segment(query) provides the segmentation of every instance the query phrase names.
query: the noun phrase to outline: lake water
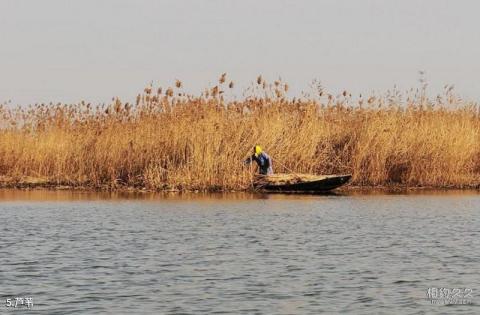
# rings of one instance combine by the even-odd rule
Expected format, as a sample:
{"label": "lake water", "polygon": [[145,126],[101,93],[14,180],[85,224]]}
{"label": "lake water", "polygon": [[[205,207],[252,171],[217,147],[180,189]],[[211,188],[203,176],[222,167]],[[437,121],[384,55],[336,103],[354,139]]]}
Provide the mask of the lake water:
{"label": "lake water", "polygon": [[[230,194],[207,195],[101,194],[97,193],[2,190],[0,194],[1,233],[0,244],[0,283],[2,303],[0,313],[61,314],[317,314],[321,313],[384,314],[423,314],[427,313],[480,314],[480,194],[475,192],[430,192],[410,195],[361,194],[318,196]],[[444,304],[426,299],[429,287],[437,295],[440,288],[468,290],[467,304]],[[17,298],[32,297],[33,306],[27,312],[26,299],[23,306],[7,306],[5,300]]]}

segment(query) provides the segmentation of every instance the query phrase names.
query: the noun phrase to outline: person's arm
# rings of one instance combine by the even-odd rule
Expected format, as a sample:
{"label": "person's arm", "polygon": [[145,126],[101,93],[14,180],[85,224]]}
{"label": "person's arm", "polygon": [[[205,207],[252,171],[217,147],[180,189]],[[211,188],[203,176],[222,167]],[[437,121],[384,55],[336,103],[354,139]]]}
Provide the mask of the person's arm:
{"label": "person's arm", "polygon": [[246,165],[249,165],[253,160],[253,155],[249,157],[245,160],[244,161],[243,163]]}
{"label": "person's arm", "polygon": [[270,156],[268,156],[268,164],[269,174],[273,174],[273,165],[272,160]]}

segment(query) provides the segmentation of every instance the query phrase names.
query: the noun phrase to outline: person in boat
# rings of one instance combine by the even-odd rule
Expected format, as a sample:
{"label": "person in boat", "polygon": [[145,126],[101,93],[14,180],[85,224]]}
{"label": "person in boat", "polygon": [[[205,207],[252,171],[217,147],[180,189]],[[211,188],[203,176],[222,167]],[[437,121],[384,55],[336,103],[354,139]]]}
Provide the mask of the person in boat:
{"label": "person in boat", "polygon": [[259,170],[259,174],[264,175],[269,175],[273,174],[272,161],[272,160],[268,154],[262,150],[262,149],[259,145],[255,145],[253,149],[254,152],[251,157],[248,158],[243,162],[248,165],[253,161],[257,163]]}

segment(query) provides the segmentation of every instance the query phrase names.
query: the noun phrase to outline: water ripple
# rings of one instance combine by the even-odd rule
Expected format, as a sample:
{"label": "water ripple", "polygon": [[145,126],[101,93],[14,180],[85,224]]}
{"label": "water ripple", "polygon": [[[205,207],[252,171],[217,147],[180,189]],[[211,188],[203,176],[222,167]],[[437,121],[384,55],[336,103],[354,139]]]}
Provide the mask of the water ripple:
{"label": "water ripple", "polygon": [[[357,314],[390,313],[410,314],[441,313],[478,314],[480,273],[480,251],[478,239],[480,232],[480,195],[454,196],[377,196],[280,197],[256,199],[168,200],[93,200],[44,202],[20,201],[1,203],[0,208],[4,217],[0,242],[0,279],[3,299],[19,296],[34,298],[34,307],[28,314],[82,314],[86,313],[141,314],[297,314],[348,313]],[[472,305],[434,305],[425,298],[428,287],[473,288]]]}

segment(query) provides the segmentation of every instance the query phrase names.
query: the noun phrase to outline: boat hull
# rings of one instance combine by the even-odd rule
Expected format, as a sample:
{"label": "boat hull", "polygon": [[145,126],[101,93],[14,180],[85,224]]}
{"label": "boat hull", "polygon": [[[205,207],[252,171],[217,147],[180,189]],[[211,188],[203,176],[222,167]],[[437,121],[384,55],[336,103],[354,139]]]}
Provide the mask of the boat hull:
{"label": "boat hull", "polygon": [[257,190],[271,192],[286,192],[309,193],[316,193],[327,192],[337,188],[346,184],[351,179],[351,175],[331,175],[324,178],[316,180],[305,181],[301,181],[293,183],[281,183],[283,184],[271,183],[271,184],[263,182],[254,186]]}

